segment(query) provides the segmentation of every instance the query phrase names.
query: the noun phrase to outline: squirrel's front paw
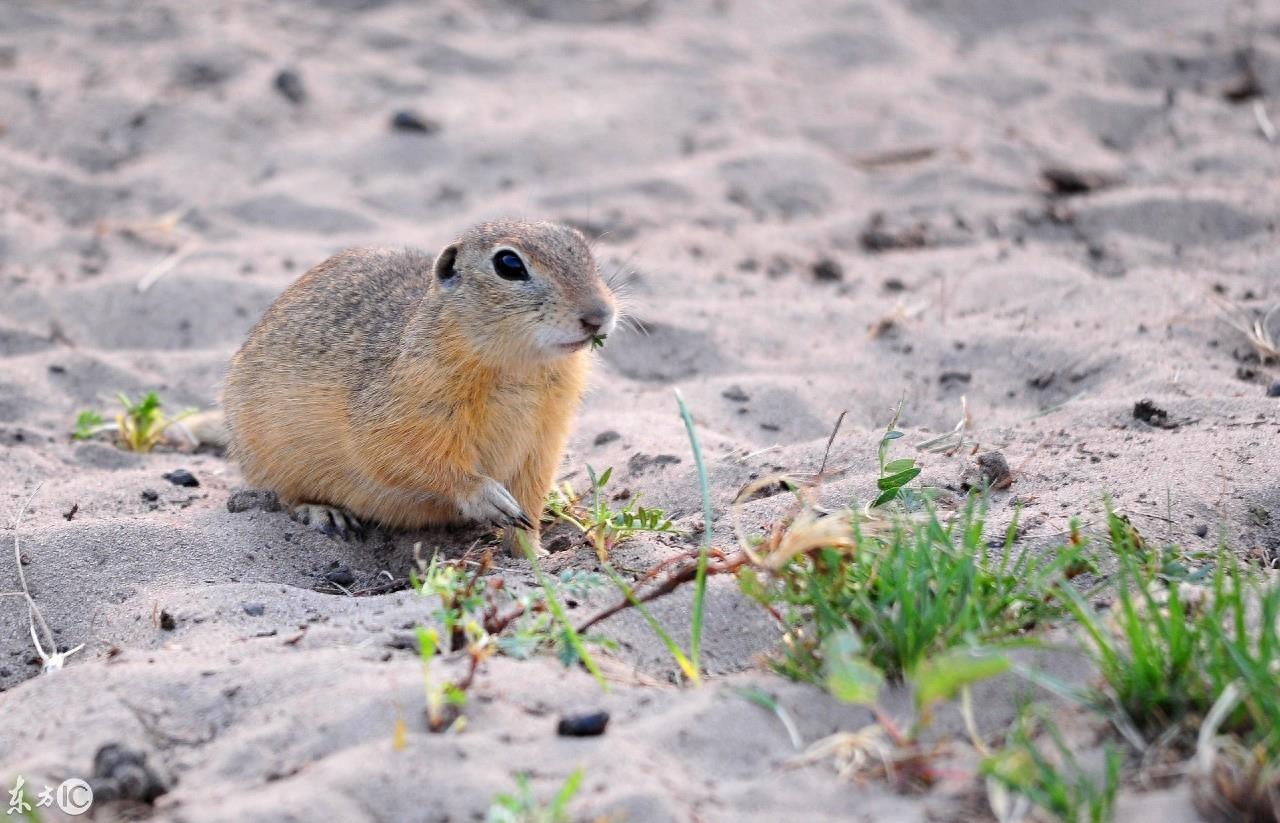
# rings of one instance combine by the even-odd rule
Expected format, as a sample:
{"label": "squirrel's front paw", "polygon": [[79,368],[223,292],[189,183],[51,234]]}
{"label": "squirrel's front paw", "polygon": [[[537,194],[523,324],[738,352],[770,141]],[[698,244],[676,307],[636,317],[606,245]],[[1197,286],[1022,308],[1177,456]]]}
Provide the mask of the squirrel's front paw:
{"label": "squirrel's front paw", "polygon": [[526,529],[532,529],[534,525],[508,490],[494,480],[486,478],[476,492],[459,503],[459,507],[466,518],[476,521],[505,526],[516,526]]}

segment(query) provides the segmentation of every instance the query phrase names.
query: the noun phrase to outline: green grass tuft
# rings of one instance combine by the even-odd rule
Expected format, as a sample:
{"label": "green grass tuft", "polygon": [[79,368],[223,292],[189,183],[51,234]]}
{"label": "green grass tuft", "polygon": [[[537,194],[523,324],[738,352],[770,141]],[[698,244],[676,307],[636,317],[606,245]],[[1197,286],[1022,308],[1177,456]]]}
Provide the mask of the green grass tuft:
{"label": "green grass tuft", "polygon": [[1018,637],[1044,619],[1061,611],[1050,596],[1084,550],[1068,547],[1054,556],[1040,557],[1026,548],[1015,550],[1016,520],[993,556],[989,556],[984,515],[973,498],[952,522],[944,524],[931,509],[921,518],[894,517],[888,530],[869,534],[854,524],[852,549],[822,548],[796,556],[775,572],[749,568],[739,575],[745,593],[780,615],[788,629],[775,668],[794,678],[819,682],[824,676],[824,645],[831,636],[853,635],[865,659],[890,680],[911,674],[931,657],[953,648],[996,643]]}
{"label": "green grass tuft", "polygon": [[1223,722],[1223,731],[1239,735],[1248,744],[1280,754],[1280,710],[1274,680],[1280,669],[1280,638],[1276,621],[1280,614],[1280,586],[1267,583],[1245,568],[1224,548],[1204,575],[1189,575],[1168,559],[1178,555],[1177,550],[1153,551],[1127,520],[1111,511],[1108,516],[1109,536],[1117,567],[1108,587],[1113,601],[1107,613],[1100,613],[1069,585],[1060,586],[1061,595],[1081,627],[1085,652],[1099,668],[1101,683],[1093,697],[1101,710],[1118,712],[1117,720],[1152,740],[1174,727],[1185,726],[1185,740],[1230,684],[1240,683],[1245,698]]}
{"label": "green grass tuft", "polygon": [[[1005,747],[984,759],[981,770],[990,780],[1027,800],[1056,819],[1069,823],[1108,823],[1113,819],[1115,800],[1120,784],[1123,756],[1110,746],[1105,748],[1102,775],[1093,775],[1082,767],[1051,719],[1031,709],[1024,709],[1008,733]],[[1048,748],[1038,742],[1037,725],[1042,727],[1049,744]]]}
{"label": "green grass tuft", "polygon": [[545,804],[539,802],[531,787],[528,776],[522,772],[516,776],[517,788],[514,793],[496,795],[485,819],[486,823],[568,823],[572,819],[568,810],[568,805],[580,790],[586,773],[581,769],[576,769],[566,779],[552,800]]}

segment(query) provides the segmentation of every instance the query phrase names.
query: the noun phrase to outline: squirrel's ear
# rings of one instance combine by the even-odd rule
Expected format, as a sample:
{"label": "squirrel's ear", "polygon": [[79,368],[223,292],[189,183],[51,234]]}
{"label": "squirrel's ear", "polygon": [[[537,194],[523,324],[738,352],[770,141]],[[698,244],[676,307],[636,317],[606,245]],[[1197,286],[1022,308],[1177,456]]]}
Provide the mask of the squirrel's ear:
{"label": "squirrel's ear", "polygon": [[457,244],[450,244],[441,251],[434,262],[433,271],[436,278],[443,283],[451,281],[457,276],[457,271],[455,266],[459,248]]}

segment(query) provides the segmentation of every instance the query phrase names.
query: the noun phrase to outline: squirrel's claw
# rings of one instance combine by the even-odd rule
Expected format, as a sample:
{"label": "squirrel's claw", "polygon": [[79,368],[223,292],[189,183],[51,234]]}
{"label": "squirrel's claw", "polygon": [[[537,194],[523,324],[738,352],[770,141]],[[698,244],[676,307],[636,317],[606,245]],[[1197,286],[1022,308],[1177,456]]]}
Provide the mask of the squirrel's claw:
{"label": "squirrel's claw", "polygon": [[519,526],[526,529],[533,528],[532,523],[519,504],[505,487],[493,480],[486,478],[478,491],[460,505],[463,514],[469,519],[501,526]]}
{"label": "squirrel's claw", "polygon": [[303,504],[293,508],[290,512],[293,519],[327,536],[349,540],[353,538],[363,540],[365,536],[363,525],[353,516],[340,508],[319,504]]}

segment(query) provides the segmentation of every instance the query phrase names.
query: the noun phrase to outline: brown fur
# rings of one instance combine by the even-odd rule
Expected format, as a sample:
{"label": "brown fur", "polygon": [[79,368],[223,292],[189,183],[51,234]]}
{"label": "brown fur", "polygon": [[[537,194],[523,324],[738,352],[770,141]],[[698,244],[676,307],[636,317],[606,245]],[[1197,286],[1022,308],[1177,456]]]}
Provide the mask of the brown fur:
{"label": "brown fur", "polygon": [[[317,503],[344,509],[360,519],[403,529],[457,521],[489,477],[509,491],[534,526],[529,535],[537,546],[537,525],[585,383],[590,357],[587,347],[561,350],[547,341],[582,337],[584,312],[605,310],[612,317],[613,301],[579,232],[552,224],[495,223],[475,227],[433,261],[419,252],[372,249],[348,250],[320,264],[289,287],[270,308],[232,361],[223,397],[233,450],[249,483],[275,490],[287,505]],[[529,281],[505,281],[496,274],[490,259],[499,248],[517,250],[531,273]],[[507,547],[516,550],[515,531],[508,518]],[[452,277],[439,277],[454,252]]]}

